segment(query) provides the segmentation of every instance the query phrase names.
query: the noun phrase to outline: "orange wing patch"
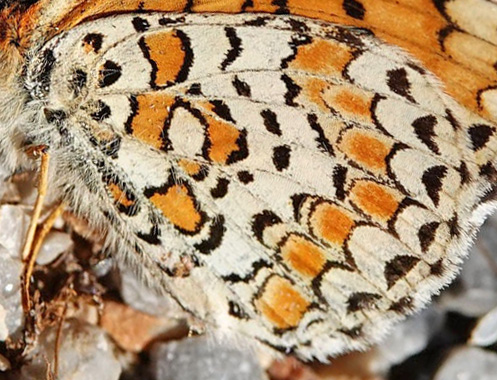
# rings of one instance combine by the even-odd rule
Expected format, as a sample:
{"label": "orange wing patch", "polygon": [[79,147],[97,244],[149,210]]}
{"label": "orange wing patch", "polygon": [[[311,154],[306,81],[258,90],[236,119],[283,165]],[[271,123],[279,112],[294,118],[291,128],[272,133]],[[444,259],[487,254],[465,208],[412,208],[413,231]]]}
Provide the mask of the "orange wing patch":
{"label": "orange wing patch", "polygon": [[194,161],[185,159],[182,159],[178,161],[178,165],[190,176],[195,176],[200,174],[202,169],[202,166],[198,163]]}
{"label": "orange wing patch", "polygon": [[257,309],[272,325],[278,329],[284,330],[297,327],[301,320],[304,314],[308,309],[310,305],[309,301],[286,279],[274,274],[265,284],[259,296],[254,303]]}
{"label": "orange wing patch", "polygon": [[245,158],[248,154],[246,137],[244,132],[237,129],[230,123],[216,119],[208,115],[204,115],[208,124],[207,129],[207,158],[219,164],[227,164]]}
{"label": "orange wing patch", "polygon": [[185,185],[174,184],[164,189],[160,189],[146,190],[145,193],[150,200],[176,228],[188,234],[195,234],[200,230],[205,221],[205,216],[202,212],[198,210],[195,199],[190,189]]}
{"label": "orange wing patch", "polygon": [[136,200],[133,194],[129,193],[124,190],[117,183],[111,182],[107,184],[107,188],[111,196],[114,200],[117,207],[119,211],[129,216],[134,215],[137,210],[136,205]]}
{"label": "orange wing patch", "polygon": [[160,149],[164,148],[163,132],[164,124],[169,115],[169,111],[175,100],[171,97],[160,93],[148,93],[131,98],[131,103],[133,112],[126,124],[126,131],[145,143],[155,148]]}
{"label": "orange wing patch", "polygon": [[311,73],[327,75],[340,75],[348,63],[353,57],[353,51],[345,45],[334,42],[321,39],[318,39],[307,45],[299,46],[294,60],[290,62],[289,69],[303,70]]}
{"label": "orange wing patch", "polygon": [[151,85],[154,87],[162,87],[175,84],[184,81],[187,76],[189,67],[192,63],[193,57],[188,37],[182,31],[176,30],[150,34],[140,40],[140,45],[146,57],[152,66],[152,74]]}
{"label": "orange wing patch", "polygon": [[387,164],[386,159],[393,146],[393,143],[386,141],[385,136],[378,133],[354,128],[346,131],[343,135],[338,148],[351,159],[366,169],[379,174],[386,174]]}
{"label": "orange wing patch", "polygon": [[361,181],[356,182],[351,191],[350,199],[360,208],[373,218],[380,221],[388,221],[393,216],[399,205],[401,198],[395,191],[386,186],[378,184],[372,181],[361,180]]}
{"label": "orange wing patch", "polygon": [[350,86],[329,86],[324,89],[322,96],[323,100],[327,106],[334,109],[348,118],[364,123],[372,123],[371,116],[371,107],[374,95]]}
{"label": "orange wing patch", "polygon": [[325,253],[316,245],[304,237],[292,234],[287,239],[281,249],[281,256],[288,264],[302,275],[310,277],[314,277],[318,275],[322,269],[326,261]]}
{"label": "orange wing patch", "polygon": [[324,80],[317,78],[313,78],[302,80],[300,78],[295,82],[304,90],[303,97],[312,105],[317,105],[321,111],[326,113],[331,112],[326,102],[323,97],[325,90],[331,85]]}
{"label": "orange wing patch", "polygon": [[313,213],[309,215],[310,227],[315,236],[329,242],[340,246],[344,243],[355,223],[351,216],[345,211],[338,206],[328,202],[322,202],[315,205]]}

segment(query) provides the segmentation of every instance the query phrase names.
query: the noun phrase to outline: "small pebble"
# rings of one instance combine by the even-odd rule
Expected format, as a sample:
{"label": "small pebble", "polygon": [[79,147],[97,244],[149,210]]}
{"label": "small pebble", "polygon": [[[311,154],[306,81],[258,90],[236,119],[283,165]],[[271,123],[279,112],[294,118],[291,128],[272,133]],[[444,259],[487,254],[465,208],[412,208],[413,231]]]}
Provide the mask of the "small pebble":
{"label": "small pebble", "polygon": [[9,370],[11,367],[11,365],[8,359],[2,355],[0,355],[0,371],[4,372],[5,371]]}
{"label": "small pebble", "polygon": [[39,252],[36,260],[37,264],[41,265],[45,265],[50,263],[56,259],[59,255],[72,249],[73,245],[72,239],[69,234],[63,232],[55,231],[51,231],[47,236],[43,243]]}
{"label": "small pebble", "polygon": [[[87,380],[91,379],[106,380],[118,380],[121,373],[121,367],[120,363],[114,354],[114,347],[104,331],[97,327],[74,320],[69,320],[64,323],[61,333],[61,342],[58,352],[58,375],[57,380]],[[51,365],[53,371],[54,359],[54,352],[57,330],[57,325],[46,329],[39,337],[39,342],[34,351],[29,354],[27,364],[22,367],[19,380],[46,379],[47,365]]]}
{"label": "small pebble", "polygon": [[20,280],[23,267],[22,262],[18,259],[13,258],[13,256],[4,246],[0,245],[0,304],[3,311],[3,317],[0,323],[0,340],[4,340],[6,335],[10,336],[17,333],[21,330],[23,323],[23,312],[21,302],[21,297],[20,288],[21,284]]}
{"label": "small pebble", "polygon": [[127,268],[120,268],[120,293],[126,303],[135,309],[151,315],[164,317],[165,316],[173,316],[177,318],[180,315],[186,315],[184,311],[173,301],[166,296],[146,286],[144,282],[139,279],[133,272],[133,271]]}
{"label": "small pebble", "polygon": [[260,365],[255,358],[253,351],[242,347],[238,350],[205,337],[199,337],[178,341],[156,344],[151,353],[151,371],[153,380],[220,380],[224,379],[249,380],[265,380],[266,378]]}
{"label": "small pebble", "polygon": [[478,321],[475,327],[472,332],[469,342],[471,344],[479,346],[489,346],[493,344],[497,343],[497,307],[495,307]]}
{"label": "small pebble", "polygon": [[477,347],[460,347],[453,350],[441,366],[435,375],[434,380],[495,380],[497,377],[497,354]]}
{"label": "small pebble", "polygon": [[390,367],[399,363],[411,356],[416,354],[425,348],[433,333],[442,326],[444,318],[443,314],[433,305],[397,325],[394,328],[384,341],[374,348],[374,359],[370,362],[371,372],[377,374],[383,374],[387,373]]}
{"label": "small pebble", "polygon": [[14,205],[2,205],[0,208],[0,242],[9,252],[14,258],[21,258],[21,251],[23,247],[25,237],[30,221],[30,216],[28,212],[28,208],[24,206]]}
{"label": "small pebble", "polygon": [[105,331],[111,336],[120,347],[128,351],[135,352],[139,352],[144,349],[147,345],[160,335],[163,336],[169,332],[179,327],[177,321],[152,316],[136,310],[124,304],[106,300],[100,320],[100,324]]}

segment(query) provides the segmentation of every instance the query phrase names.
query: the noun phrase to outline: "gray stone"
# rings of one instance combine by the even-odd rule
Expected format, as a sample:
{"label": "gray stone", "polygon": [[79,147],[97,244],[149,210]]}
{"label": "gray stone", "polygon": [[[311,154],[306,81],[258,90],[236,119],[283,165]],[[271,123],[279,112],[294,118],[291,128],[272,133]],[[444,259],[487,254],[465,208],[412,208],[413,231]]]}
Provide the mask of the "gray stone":
{"label": "gray stone", "polygon": [[21,276],[23,268],[22,262],[18,259],[13,258],[9,251],[4,247],[0,245],[0,333],[0,340],[5,340],[6,336],[11,336],[20,332],[23,324],[23,312],[21,302],[21,294],[20,290],[21,282]]}
{"label": "gray stone", "polygon": [[156,344],[151,352],[151,363],[152,379],[157,380],[228,380],[232,379],[243,380],[262,380],[266,378],[262,369],[256,359],[252,350],[240,351],[204,337],[199,337],[178,341]]}
{"label": "gray stone", "polygon": [[455,311],[461,314],[471,317],[480,317],[492,309],[497,306],[497,214],[487,219],[482,227],[474,245],[469,255],[465,261],[460,275],[457,281],[458,285],[457,292],[453,292],[449,291],[443,292],[439,303],[448,310]]}
{"label": "gray stone", "polygon": [[13,205],[2,205],[0,208],[0,242],[8,251],[12,257],[19,258],[24,244],[25,236],[27,230],[30,222],[30,218],[28,210],[25,206]]}
{"label": "gray stone", "polygon": [[135,275],[132,270],[125,267],[120,267],[120,293],[126,303],[135,309],[154,316],[167,317],[167,316],[177,318],[185,314],[183,310],[176,303],[166,296],[160,294],[156,291],[146,286],[146,284]]}
{"label": "gray stone", "polygon": [[495,380],[497,377],[497,355],[493,352],[475,347],[461,347],[453,350],[439,369],[433,380]]}
{"label": "gray stone", "polygon": [[[58,352],[58,380],[86,380],[90,379],[109,380],[118,380],[121,373],[121,365],[114,353],[114,346],[101,328],[74,320],[69,320],[64,323],[61,333],[61,342]],[[57,330],[57,325],[46,330],[40,335],[37,347],[29,354],[27,364],[22,366],[20,380],[45,379],[47,371],[47,363],[54,364],[54,352]]]}
{"label": "gray stone", "polygon": [[497,306],[481,318],[478,321],[472,332],[470,339],[470,343],[474,345],[483,346],[489,346],[493,344],[497,343]]}
{"label": "gray stone", "polygon": [[42,245],[36,259],[36,262],[41,265],[45,265],[50,263],[56,259],[59,255],[72,249],[73,245],[72,239],[69,234],[63,232],[55,231],[51,231],[47,236]]}
{"label": "gray stone", "polygon": [[370,368],[373,373],[380,374],[386,374],[391,366],[400,363],[409,357],[418,353],[424,349],[433,334],[443,323],[444,319],[444,315],[436,306],[432,306],[409,318],[403,322],[395,326],[394,328],[382,343],[375,347],[374,352],[374,359],[371,361]]}

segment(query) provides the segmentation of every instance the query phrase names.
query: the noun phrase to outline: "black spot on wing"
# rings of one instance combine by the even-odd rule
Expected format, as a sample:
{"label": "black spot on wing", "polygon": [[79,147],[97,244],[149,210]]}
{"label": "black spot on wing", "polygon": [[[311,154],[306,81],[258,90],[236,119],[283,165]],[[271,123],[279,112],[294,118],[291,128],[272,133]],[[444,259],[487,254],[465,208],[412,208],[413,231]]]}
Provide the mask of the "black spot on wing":
{"label": "black spot on wing", "polygon": [[358,292],[360,293],[355,293],[350,296],[347,302],[347,310],[349,313],[366,310],[374,308],[375,302],[382,298],[378,294],[363,292]]}
{"label": "black spot on wing", "polygon": [[122,74],[122,68],[116,63],[108,59],[101,68],[99,72],[99,87],[103,88],[110,86],[118,81]]}
{"label": "black spot on wing", "polygon": [[257,17],[254,19],[248,20],[244,22],[244,25],[249,26],[265,26],[267,23],[271,18],[266,16],[259,16],[261,17]]}
{"label": "black spot on wing", "polygon": [[289,12],[287,4],[287,0],[273,0],[271,4],[279,7],[273,12],[276,14],[289,14]]}
{"label": "black spot on wing", "polygon": [[457,169],[458,173],[459,172],[461,179],[461,184],[463,185],[469,183],[471,179],[471,175],[468,168],[466,163],[463,161],[461,161],[460,165]]}
{"label": "black spot on wing", "polygon": [[282,219],[273,212],[269,210],[265,210],[258,214],[253,217],[252,226],[252,230],[256,238],[262,243],[264,243],[263,238],[263,234],[265,229],[274,225],[282,223]]}
{"label": "black spot on wing", "polygon": [[48,94],[50,88],[51,82],[51,75],[56,63],[56,60],[53,51],[50,49],[48,49],[43,52],[43,58],[42,63],[37,76],[36,80],[40,85],[42,93]]}
{"label": "black spot on wing", "polygon": [[304,22],[293,18],[290,18],[286,20],[287,24],[290,26],[291,30],[297,32],[301,33],[305,33],[310,32],[310,29],[308,25]]}
{"label": "black spot on wing", "polygon": [[183,12],[186,13],[190,13],[192,12],[192,8],[194,5],[194,0],[187,0],[185,5],[183,9]]}
{"label": "black spot on wing", "polygon": [[88,46],[92,48],[92,49],[95,53],[99,53],[100,50],[102,46],[103,40],[103,35],[98,33],[91,33],[86,35],[83,39],[83,44]]}
{"label": "black spot on wing", "polygon": [[216,185],[210,192],[212,197],[216,199],[223,198],[227,194],[230,181],[228,179],[224,178],[219,178]]}
{"label": "black spot on wing", "polygon": [[445,267],[444,264],[443,259],[439,259],[438,261],[430,265],[430,273],[431,275],[439,277],[443,275],[445,271]]}
{"label": "black spot on wing", "polygon": [[490,139],[494,135],[496,128],[488,125],[479,124],[477,125],[473,125],[469,130],[469,134],[472,144],[472,148],[474,151],[478,151],[486,146]]}
{"label": "black spot on wing", "polygon": [[341,165],[338,165],[334,168],[333,173],[333,183],[336,190],[336,196],[338,200],[342,201],[344,200],[346,195],[345,190],[345,185],[348,168]]}
{"label": "black spot on wing", "polygon": [[225,32],[230,44],[230,49],[227,54],[225,60],[222,62],[220,67],[222,71],[225,71],[229,65],[233,64],[240,55],[243,50],[242,45],[242,41],[238,36],[235,28],[230,27],[226,27]]}
{"label": "black spot on wing", "polygon": [[295,83],[292,78],[285,74],[281,75],[281,79],[284,83],[286,85],[287,91],[285,94],[285,98],[286,104],[293,107],[297,107],[298,105],[295,101],[295,100],[301,92],[302,88]]}
{"label": "black spot on wing", "polygon": [[447,109],[446,112],[446,119],[451,125],[454,131],[457,131],[461,129],[461,127],[459,121],[456,119],[451,111]]}
{"label": "black spot on wing", "polygon": [[99,100],[96,105],[96,111],[95,111],[90,115],[93,120],[98,121],[102,121],[110,117],[111,115],[111,110],[109,106],[103,102],[104,101]]}
{"label": "black spot on wing", "polygon": [[244,276],[234,273],[222,277],[223,280],[230,283],[241,283],[239,282],[247,283],[256,277],[260,270],[265,268],[270,269],[273,267],[273,264],[262,259],[253,263],[252,264],[252,268],[250,272]]}
{"label": "black spot on wing", "polygon": [[493,164],[491,163],[493,162],[487,162],[487,163],[479,167],[479,174],[482,176],[486,177],[489,181],[493,182],[497,182],[497,170]]}
{"label": "black spot on wing", "polygon": [[137,99],[136,96],[132,95],[129,98],[130,113],[126,122],[125,123],[125,129],[126,133],[131,134],[133,133],[133,129],[132,124],[133,120],[136,116],[138,112],[139,108],[139,104]]}
{"label": "black spot on wing", "polygon": [[409,271],[421,260],[413,256],[404,255],[402,256],[397,256],[385,265],[384,274],[389,289],[394,286],[397,281],[406,276]]}
{"label": "black spot on wing", "polygon": [[199,83],[193,83],[186,92],[187,94],[192,95],[203,95],[202,92],[201,84]]}
{"label": "black spot on wing", "polygon": [[241,171],[237,173],[237,174],[239,181],[243,183],[244,184],[248,184],[254,181],[254,177],[250,172],[246,171]]}
{"label": "black spot on wing", "polygon": [[331,144],[325,135],[324,131],[321,125],[319,124],[317,115],[313,114],[309,114],[307,118],[312,130],[314,130],[318,135],[316,140],[321,151],[331,156],[334,156],[334,152],[333,148]]}
{"label": "black spot on wing", "polygon": [[263,119],[266,130],[271,133],[278,136],[281,136],[282,134],[279,122],[278,122],[276,113],[269,109],[266,109],[261,112],[261,115]]}
{"label": "black spot on wing", "polygon": [[426,189],[429,196],[433,202],[435,206],[438,206],[440,199],[440,193],[443,184],[443,180],[447,174],[447,167],[443,166],[435,166],[430,168],[425,171],[422,177],[422,181]]}
{"label": "black spot on wing", "polygon": [[413,299],[410,297],[404,297],[393,303],[392,304],[389,309],[390,310],[398,313],[399,314],[404,315],[413,310],[414,308],[413,303]]}
{"label": "black spot on wing", "polygon": [[133,18],[132,22],[134,29],[138,32],[143,32],[147,31],[150,27],[150,26],[149,22],[145,19],[137,16]]}
{"label": "black spot on wing", "polygon": [[300,223],[301,216],[300,211],[302,207],[302,206],[308,197],[308,194],[294,194],[291,198],[292,200],[293,212],[296,223]]}
{"label": "black spot on wing", "polygon": [[457,212],[447,223],[449,227],[449,232],[452,238],[453,237],[458,237],[460,236],[460,232],[459,219]]}
{"label": "black spot on wing", "polygon": [[210,227],[209,233],[209,237],[205,240],[194,246],[200,253],[204,254],[208,254],[220,246],[223,238],[226,231],[225,223],[225,219],[223,215],[218,215],[213,221]]}
{"label": "black spot on wing", "polygon": [[430,222],[432,223],[427,223],[420,227],[419,231],[418,232],[418,238],[420,243],[421,249],[423,252],[427,252],[434,240],[436,235],[436,232],[440,224],[439,222]]}
{"label": "black spot on wing", "polygon": [[248,8],[254,7],[254,5],[253,0],[245,0],[245,2],[243,3],[241,8],[244,13],[247,9]]}
{"label": "black spot on wing", "polygon": [[287,145],[281,145],[283,146],[278,146],[273,149],[273,156],[272,160],[275,167],[278,171],[282,171],[288,168],[290,164],[291,148]]}
{"label": "black spot on wing", "polygon": [[366,11],[362,3],[356,0],[344,0],[342,5],[347,15],[356,19],[363,20],[365,15],[365,11]]}
{"label": "black spot on wing", "polygon": [[231,114],[230,108],[221,100],[211,100],[210,102],[213,106],[213,112],[220,117],[225,120],[233,123],[236,124],[236,122],[233,118]]}
{"label": "black spot on wing", "polygon": [[416,104],[415,100],[410,93],[411,85],[408,78],[407,71],[403,68],[395,69],[387,72],[387,83],[391,91],[405,98],[411,102]]}
{"label": "black spot on wing", "polygon": [[139,232],[136,234],[138,238],[152,245],[159,245],[161,244],[160,235],[160,230],[157,224],[154,224],[148,233]]}
{"label": "black spot on wing", "polygon": [[235,76],[232,82],[233,85],[239,96],[247,97],[251,97],[251,89],[249,85],[245,82],[241,80],[238,76]]}
{"label": "black spot on wing", "polygon": [[434,140],[434,137],[436,137],[435,131],[435,127],[437,124],[437,119],[432,114],[427,116],[421,117],[415,120],[412,125],[417,136],[430,150],[437,154],[441,154],[438,146]]}
{"label": "black spot on wing", "polygon": [[164,26],[166,26],[174,24],[183,23],[185,22],[185,18],[183,17],[184,16],[172,18],[174,17],[168,17],[164,16],[158,20],[159,25]]}

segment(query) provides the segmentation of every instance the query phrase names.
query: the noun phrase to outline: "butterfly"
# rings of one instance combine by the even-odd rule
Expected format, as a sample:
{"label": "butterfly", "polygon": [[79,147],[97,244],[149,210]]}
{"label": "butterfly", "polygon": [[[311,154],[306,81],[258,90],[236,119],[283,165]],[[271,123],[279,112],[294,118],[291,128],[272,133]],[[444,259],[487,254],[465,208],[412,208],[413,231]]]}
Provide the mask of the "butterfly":
{"label": "butterfly", "polygon": [[45,146],[50,157],[50,191],[58,195],[72,211],[106,233],[108,250],[195,317],[233,336],[243,336],[279,351],[306,360],[326,360],[331,356],[365,347],[381,339],[393,323],[420,308],[453,279],[478,227],[495,206],[497,94],[497,4],[482,0],[306,0],[165,0],[161,1],[43,0],[3,2],[0,15],[0,159],[12,171],[36,165],[25,153],[28,146]]}

